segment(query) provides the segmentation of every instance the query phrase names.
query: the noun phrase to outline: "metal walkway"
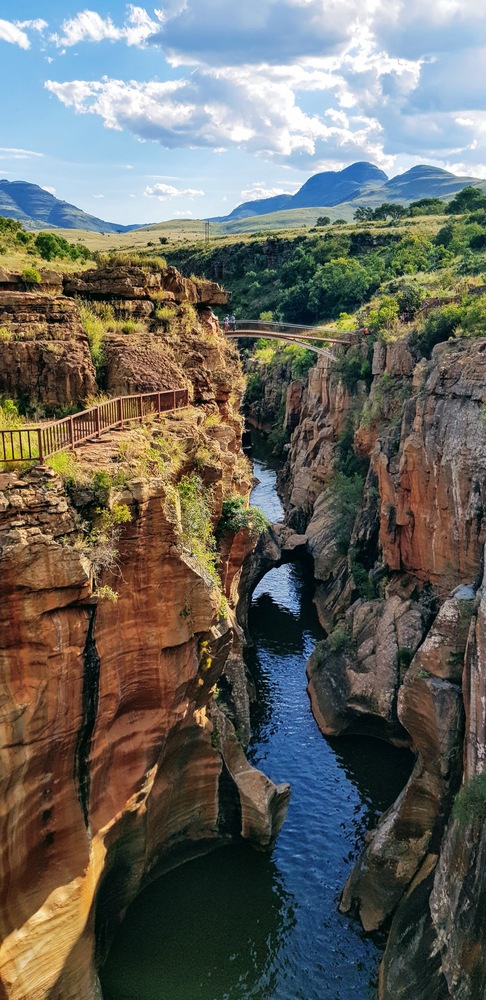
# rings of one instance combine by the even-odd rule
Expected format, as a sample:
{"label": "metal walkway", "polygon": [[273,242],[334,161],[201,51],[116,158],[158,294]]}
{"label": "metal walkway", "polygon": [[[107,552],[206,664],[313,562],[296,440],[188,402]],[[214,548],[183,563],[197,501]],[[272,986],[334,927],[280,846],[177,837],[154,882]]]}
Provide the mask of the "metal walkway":
{"label": "metal walkway", "polygon": [[102,434],[135,420],[141,422],[149,416],[155,416],[188,405],[188,390],[184,389],[172,390],[118,397],[106,401],[88,409],[59,420],[47,421],[34,427],[22,426],[14,429],[0,430],[0,464],[9,465],[20,462],[32,462],[41,464],[47,458],[67,449],[71,449],[91,439],[99,439]]}
{"label": "metal walkway", "polygon": [[[232,329],[224,330],[225,335],[232,339],[247,337],[255,339],[275,339],[285,343],[303,347],[319,355],[335,361],[335,357],[326,347],[316,346],[315,342],[319,343],[351,345],[353,341],[341,338],[330,338],[324,328],[304,326],[306,325],[241,319],[237,321]],[[316,331],[322,330],[322,336],[316,336]]]}

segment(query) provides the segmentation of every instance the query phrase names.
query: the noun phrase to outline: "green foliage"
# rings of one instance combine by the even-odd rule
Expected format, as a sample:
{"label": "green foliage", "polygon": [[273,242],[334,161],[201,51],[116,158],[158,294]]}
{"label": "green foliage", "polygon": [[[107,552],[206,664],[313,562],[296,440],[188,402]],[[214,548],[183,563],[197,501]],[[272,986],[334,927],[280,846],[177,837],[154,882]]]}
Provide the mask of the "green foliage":
{"label": "green foliage", "polygon": [[30,289],[37,286],[41,284],[41,275],[34,267],[30,267],[22,270],[21,277],[23,282],[26,289]]}
{"label": "green foliage", "polygon": [[77,477],[77,466],[75,453],[71,451],[63,451],[51,456],[45,463],[64,479],[69,482],[75,482]]}
{"label": "green foliage", "polygon": [[401,671],[407,670],[414,656],[414,650],[407,647],[399,647],[397,651],[397,665]]}
{"label": "green foliage", "polygon": [[309,369],[316,364],[316,356],[313,352],[309,351],[304,348],[295,347],[293,350],[293,354],[291,362],[291,376],[293,380],[302,379],[306,378]]}
{"label": "green foliage", "polygon": [[92,254],[87,247],[79,243],[70,243],[62,237],[56,234],[49,232],[41,232],[36,235],[33,244],[36,251],[44,260],[51,261],[57,258],[67,258],[73,260],[87,260],[92,258]]}
{"label": "green foliage", "polygon": [[369,460],[362,456],[358,456],[354,449],[354,432],[352,423],[350,419],[345,429],[338,437],[336,453],[336,466],[338,471],[347,477],[356,475],[365,476],[369,465]]}
{"label": "green foliage", "polygon": [[367,318],[367,323],[368,327],[374,334],[378,334],[384,331],[393,329],[397,323],[400,310],[398,299],[389,295],[384,295],[380,300],[378,306],[369,312]]}
{"label": "green foliage", "polygon": [[315,226],[318,227],[323,227],[328,225],[332,222],[329,216],[321,216],[316,219]]}
{"label": "green foliage", "polygon": [[330,501],[329,505],[333,520],[334,535],[339,553],[343,555],[347,553],[355,520],[362,503],[364,487],[364,477],[358,473],[348,476],[338,471],[330,484]]}
{"label": "green foliage", "polygon": [[438,198],[428,197],[430,198],[423,198],[413,202],[409,206],[409,213],[411,217],[426,215],[440,215],[445,213],[446,207],[446,203]]}
{"label": "green foliage", "polygon": [[103,600],[107,600],[111,602],[116,603],[118,600],[119,595],[110,586],[106,585],[98,586],[94,592],[93,591],[93,596],[99,599]]}
{"label": "green foliage", "polygon": [[104,344],[106,333],[105,323],[100,317],[95,309],[90,305],[83,303],[79,307],[81,322],[85,333],[88,339],[91,355],[98,377],[102,377],[105,361],[105,349]]}
{"label": "green foliage", "polygon": [[422,330],[415,334],[413,338],[413,344],[418,350],[421,356],[426,358],[430,358],[433,347],[446,340],[455,333],[461,322],[461,310],[459,306],[452,304],[434,310],[427,319]]}
{"label": "green foliage", "polygon": [[369,272],[357,259],[340,257],[332,260],[316,268],[309,283],[308,292],[308,304],[316,317],[330,317],[338,316],[340,312],[355,308],[364,302],[368,291],[372,283],[372,278]]}
{"label": "green foliage", "polygon": [[372,341],[371,337],[366,340],[367,352],[368,353],[364,354],[360,345],[356,345],[348,349],[345,354],[337,358],[333,365],[332,372],[334,377],[341,380],[343,384],[350,392],[355,393],[357,390],[359,382],[363,380],[369,390],[372,379],[371,361]]}
{"label": "green foliage", "polygon": [[230,531],[236,533],[243,529],[247,529],[253,539],[258,538],[266,529],[270,523],[263,512],[257,507],[247,506],[244,497],[237,495],[233,495],[223,500],[221,516],[216,529],[216,537],[220,538],[225,532]]}
{"label": "green foliage", "polygon": [[352,639],[344,622],[339,621],[327,637],[327,643],[331,651],[336,655],[345,654],[352,651],[353,646]]}
{"label": "green foliage", "polygon": [[484,823],[486,819],[486,769],[483,772],[473,777],[463,785],[455,799],[452,812],[452,816],[462,825],[476,822],[480,824]]}
{"label": "green foliage", "polygon": [[199,476],[194,474],[183,476],[176,486],[176,492],[179,500],[181,541],[209,575],[215,583],[219,585],[219,579],[216,566],[217,560],[216,543],[212,528],[211,511],[211,492],[205,489]]}
{"label": "green foliage", "polygon": [[446,208],[446,214],[454,215],[463,213],[486,207],[486,196],[481,189],[471,186],[466,186],[459,192],[455,196],[449,203]]}
{"label": "green foliage", "polygon": [[247,384],[244,397],[244,401],[246,404],[250,404],[261,399],[263,394],[263,383],[260,373],[254,372],[248,376]]}

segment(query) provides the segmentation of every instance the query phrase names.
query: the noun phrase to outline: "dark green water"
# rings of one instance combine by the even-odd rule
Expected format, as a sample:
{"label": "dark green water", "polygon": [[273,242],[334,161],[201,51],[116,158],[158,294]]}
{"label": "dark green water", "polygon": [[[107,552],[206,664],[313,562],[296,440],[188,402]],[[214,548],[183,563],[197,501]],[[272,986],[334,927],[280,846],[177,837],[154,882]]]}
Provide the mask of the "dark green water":
{"label": "dark green water", "polygon": [[[297,566],[285,566],[266,575],[254,594],[250,625],[256,648],[249,660],[259,694],[249,758],[276,781],[289,780],[293,791],[288,817],[272,853],[260,854],[245,846],[226,848],[182,866],[149,886],[132,905],[103,970],[102,983],[105,1000],[353,1000],[368,1000],[376,995],[375,984],[380,951],[377,943],[364,936],[356,923],[337,913],[338,896],[365,834],[403,786],[410,770],[410,755],[375,741],[355,738],[329,742],[321,736],[311,714],[305,687],[305,662],[320,634],[308,584]],[[275,521],[282,513],[275,487],[275,472],[264,454],[254,463],[260,481],[251,498]]]}

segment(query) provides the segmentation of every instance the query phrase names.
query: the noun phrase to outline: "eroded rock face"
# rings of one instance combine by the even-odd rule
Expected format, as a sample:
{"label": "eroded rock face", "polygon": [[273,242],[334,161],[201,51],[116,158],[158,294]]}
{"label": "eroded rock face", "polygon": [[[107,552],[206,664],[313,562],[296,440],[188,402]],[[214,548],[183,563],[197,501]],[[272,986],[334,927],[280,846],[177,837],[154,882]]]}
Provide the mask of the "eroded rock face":
{"label": "eroded rock face", "polygon": [[[426,883],[422,889],[419,878],[409,889],[394,918],[380,974],[380,1000],[391,1000],[405,995],[402,987],[405,968],[412,988],[417,984],[415,996],[428,1000],[429,996],[443,1000],[475,1000],[486,995],[486,942],[484,934],[484,913],[486,902],[486,823],[481,815],[472,814],[464,813],[450,821],[439,850],[423,867],[428,867]],[[464,745],[464,778],[466,782],[482,773],[486,756],[484,690],[486,667],[484,656],[484,642],[486,623],[485,591],[483,584],[478,610],[471,617],[463,678],[463,687],[466,716],[466,729]],[[429,663],[436,658],[436,652],[429,647]],[[454,657],[449,657],[449,669],[454,669]],[[458,625],[464,632],[464,620]]]}
{"label": "eroded rock face", "polygon": [[123,496],[133,515],[122,535],[115,570],[102,581],[118,591],[117,603],[92,597],[89,560],[77,543],[81,522],[56,476],[35,471],[22,480],[12,475],[3,478],[1,543],[2,565],[2,766],[1,825],[3,902],[0,957],[4,995],[14,1000],[55,996],[66,1000],[94,996],[94,925],[101,949],[144,880],[158,870],[240,835],[263,847],[272,842],[283,819],[289,787],[277,787],[249,767],[226,722],[220,751],[208,713],[212,691],[233,642],[229,623],[217,622],[218,594],[195,563],[181,552],[172,523],[165,514],[164,488],[156,481],[142,481]]}
{"label": "eroded rock face", "polygon": [[380,541],[384,560],[391,569],[408,571],[446,592],[459,583],[470,583],[477,575],[486,534],[485,512],[486,508],[486,430],[482,414],[486,380],[486,356],[482,348],[483,342],[442,344],[435,348],[421,389],[405,409],[398,454],[389,456],[380,447],[372,460],[378,477],[381,501]]}
{"label": "eroded rock face", "polygon": [[84,399],[97,392],[96,373],[91,357],[87,338],[82,329],[77,309],[71,301],[45,293],[7,292],[0,291],[0,326],[5,330],[0,345],[2,362],[0,370],[0,393],[16,398],[28,399],[31,403],[40,402],[44,407],[54,409],[67,403]]}
{"label": "eroded rock face", "polygon": [[424,629],[420,606],[416,601],[404,600],[397,594],[386,600],[360,601],[353,604],[339,633],[331,633],[331,639],[318,644],[307,665],[308,687],[313,713],[322,732],[326,735],[335,736],[345,732],[366,734],[388,739],[399,745],[409,745],[408,733],[396,716],[396,700],[401,681],[400,650],[414,651],[421,641]]}
{"label": "eroded rock face", "polygon": [[398,694],[398,717],[405,731],[410,734],[417,761],[408,784],[394,805],[382,818],[344,890],[341,905],[345,912],[356,907],[366,930],[376,929],[391,915],[428,854],[437,853],[451,801],[460,780],[462,765],[460,750],[464,731],[464,717],[460,678],[473,602],[452,597],[443,607],[406,673]]}

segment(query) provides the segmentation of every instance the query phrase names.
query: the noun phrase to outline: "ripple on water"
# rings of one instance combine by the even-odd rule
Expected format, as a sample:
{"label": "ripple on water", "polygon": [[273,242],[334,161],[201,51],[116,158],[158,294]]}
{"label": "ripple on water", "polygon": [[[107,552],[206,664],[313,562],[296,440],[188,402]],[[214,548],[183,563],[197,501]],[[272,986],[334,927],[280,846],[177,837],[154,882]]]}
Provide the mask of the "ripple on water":
{"label": "ripple on water", "polygon": [[[288,817],[271,854],[260,854],[241,844],[192,861],[150,885],[131,906],[101,976],[105,1000],[366,1000],[376,995],[375,983],[379,946],[336,910],[339,894],[366,832],[403,786],[410,768],[410,755],[369,739],[324,740],[315,725],[306,693],[305,663],[320,632],[306,579],[297,566],[284,566],[263,578],[253,598],[250,623],[255,646],[248,659],[259,691],[249,758],[275,780],[290,780],[292,788]],[[267,462],[255,463],[259,481],[252,498],[273,521],[281,517],[282,509],[275,490],[275,473]]]}

